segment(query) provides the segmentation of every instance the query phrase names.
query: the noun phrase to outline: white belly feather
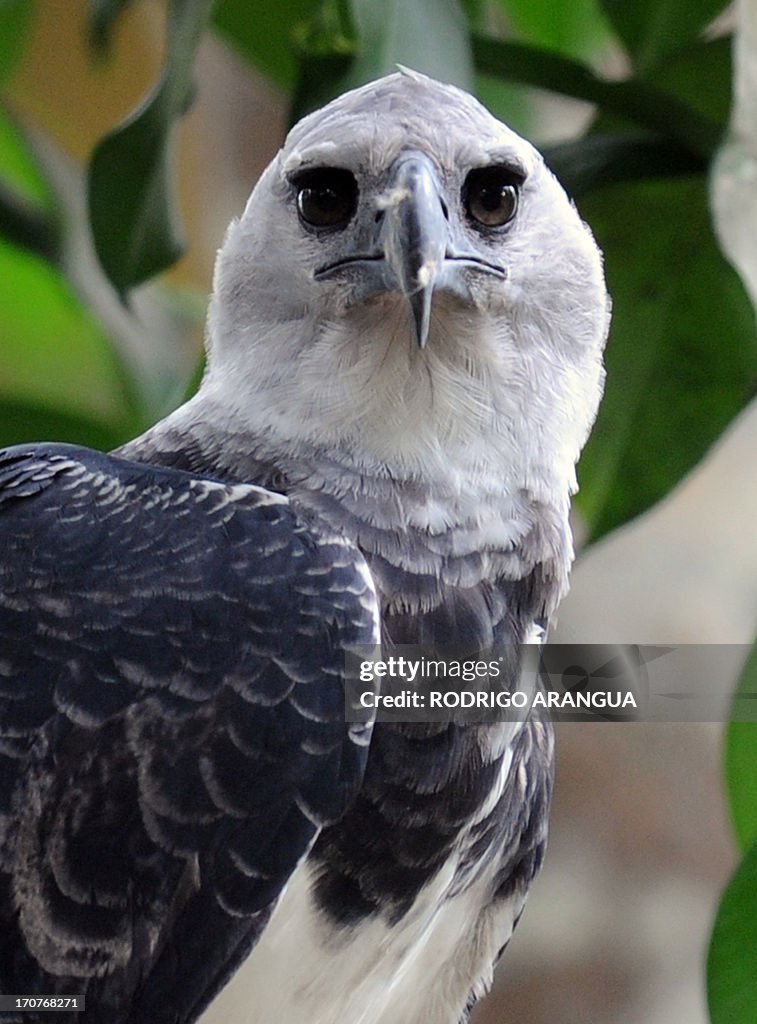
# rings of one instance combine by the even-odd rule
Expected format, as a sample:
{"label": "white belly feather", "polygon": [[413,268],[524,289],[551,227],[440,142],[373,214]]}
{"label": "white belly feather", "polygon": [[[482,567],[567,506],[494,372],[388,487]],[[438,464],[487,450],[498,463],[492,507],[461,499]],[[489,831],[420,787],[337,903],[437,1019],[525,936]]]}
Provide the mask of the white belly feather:
{"label": "white belly feather", "polygon": [[[316,906],[312,897],[312,868],[307,861],[297,869],[261,939],[242,967],[201,1018],[200,1024],[458,1024],[472,990],[480,997],[490,985],[494,958],[509,937],[525,897],[518,892],[508,899],[490,903],[498,857],[482,868],[466,889],[450,897],[460,854],[454,854],[420,892],[411,910],[394,926],[379,917],[370,917],[353,926],[337,926]],[[509,758],[503,759],[502,785],[509,770]]]}

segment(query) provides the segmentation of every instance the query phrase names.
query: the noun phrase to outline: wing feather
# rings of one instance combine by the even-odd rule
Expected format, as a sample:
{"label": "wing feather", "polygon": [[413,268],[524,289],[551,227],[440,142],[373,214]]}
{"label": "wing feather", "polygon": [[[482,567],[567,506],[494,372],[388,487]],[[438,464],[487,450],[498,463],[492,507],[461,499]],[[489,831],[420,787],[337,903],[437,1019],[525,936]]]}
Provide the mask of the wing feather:
{"label": "wing feather", "polygon": [[290,875],[323,825],[338,820],[355,796],[365,765],[365,736],[352,735],[344,719],[344,648],[378,639],[376,598],[362,556],[350,543],[302,520],[287,499],[258,487],[220,484],[176,470],[147,466],[63,445],[22,446],[0,453],[0,925],[0,987],[4,992],[87,992],[87,1019],[112,1023],[192,1021],[254,941]]}

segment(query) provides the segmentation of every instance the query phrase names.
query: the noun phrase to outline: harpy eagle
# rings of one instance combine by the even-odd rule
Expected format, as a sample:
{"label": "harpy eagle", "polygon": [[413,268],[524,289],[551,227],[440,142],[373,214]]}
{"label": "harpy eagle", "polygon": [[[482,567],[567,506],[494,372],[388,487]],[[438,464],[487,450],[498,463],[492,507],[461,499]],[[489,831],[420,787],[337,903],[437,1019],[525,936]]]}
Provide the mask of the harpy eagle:
{"label": "harpy eagle", "polygon": [[[85,1015],[60,1013],[56,1020],[112,1024],[217,1024],[459,1024],[486,989],[543,857],[551,783],[552,741],[547,722],[348,722],[344,702],[345,650],[356,644],[465,644],[468,650],[516,649],[544,625],[564,592],[573,551],[567,517],[576,461],[600,402],[608,311],[600,254],[587,228],[537,152],[463,91],[404,71],[348,93],[296,125],[228,233],[218,258],[209,317],[207,370],[196,397],[112,456],[63,444],[16,445],[0,456],[0,985],[3,993],[86,995]],[[3,1020],[40,1021],[48,1016],[26,1012]]]}

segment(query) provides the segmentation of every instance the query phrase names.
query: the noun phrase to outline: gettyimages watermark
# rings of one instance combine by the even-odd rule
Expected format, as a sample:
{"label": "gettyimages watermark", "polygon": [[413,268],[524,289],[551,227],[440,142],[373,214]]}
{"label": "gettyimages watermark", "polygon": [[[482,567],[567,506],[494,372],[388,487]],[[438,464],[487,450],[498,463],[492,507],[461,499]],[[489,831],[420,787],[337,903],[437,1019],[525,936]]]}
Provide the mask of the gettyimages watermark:
{"label": "gettyimages watermark", "polygon": [[440,722],[479,723],[523,720],[538,712],[563,721],[723,722],[728,720],[757,721],[757,692],[732,695],[738,674],[751,649],[745,645],[672,645],[522,644],[473,653],[454,646],[399,645],[390,650],[369,646],[354,648],[346,655],[345,711],[348,721]]}

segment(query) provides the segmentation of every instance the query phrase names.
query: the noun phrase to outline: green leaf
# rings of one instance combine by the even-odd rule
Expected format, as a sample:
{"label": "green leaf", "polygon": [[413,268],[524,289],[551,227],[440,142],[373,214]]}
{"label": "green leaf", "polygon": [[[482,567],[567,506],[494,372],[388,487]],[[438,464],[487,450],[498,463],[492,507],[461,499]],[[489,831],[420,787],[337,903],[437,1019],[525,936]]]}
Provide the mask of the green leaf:
{"label": "green leaf", "polygon": [[52,218],[21,195],[7,187],[0,178],[0,234],[8,241],[25,248],[52,262],[57,262],[60,255],[60,241],[57,226]]}
{"label": "green leaf", "polygon": [[90,216],[97,255],[106,274],[121,294],[170,266],[182,255],[184,244],[173,191],[173,155],[172,120],[158,91],[135,119],[108,136],[97,147],[90,166],[89,191]]}
{"label": "green leaf", "polygon": [[725,0],[622,0],[602,0],[602,6],[633,60],[638,71],[645,73],[671,55],[683,49],[699,37],[704,29],[727,5]]}
{"label": "green leaf", "polygon": [[9,446],[15,444],[38,441],[62,441],[102,450],[110,450],[127,440],[130,435],[127,431],[91,418],[27,402],[0,397],[0,446]]}
{"label": "green leaf", "polygon": [[299,26],[314,15],[319,5],[319,0],[279,0],[275,4],[263,2],[252,3],[248,0],[219,0],[213,14],[213,25],[226,40],[244,57],[267,75],[280,87],[290,92],[294,87],[299,73],[294,40]]}
{"label": "green leaf", "polygon": [[528,139],[534,136],[535,92],[531,87],[515,84],[487,74],[477,73],[475,94],[485,107],[514,131]]}
{"label": "green leaf", "polygon": [[290,104],[289,117],[290,127],[307,114],[321,107],[344,91],[352,60],[351,55],[336,53],[321,54],[302,52],[300,60],[300,69],[298,81]]}
{"label": "green leaf", "polygon": [[473,87],[473,64],[465,15],[456,0],[350,0],[350,9],[357,36],[358,53],[347,77],[346,86],[353,87],[395,71],[398,63],[446,82],[450,82],[470,91]]}
{"label": "green leaf", "polygon": [[309,20],[298,25],[296,35],[296,51],[299,68],[290,106],[290,125],[306,114],[324,105],[345,89],[349,70],[357,51],[355,32],[348,6],[350,0],[340,0],[336,4],[325,0]]}
{"label": "green leaf", "polygon": [[705,180],[698,178],[607,187],[581,200],[580,212],[590,224],[605,255],[609,291],[613,298],[613,325],[606,358],[608,378],[604,402],[580,466],[581,490],[577,498],[593,539],[629,520],[663,497],[699,460],[754,393],[757,378],[757,337],[753,310],[737,274],[722,257],[710,226]]}
{"label": "green leaf", "polygon": [[753,1024],[757,1019],[757,843],[748,852],[732,877],[723,895],[717,914],[710,942],[707,965],[708,1002],[712,1024]]}
{"label": "green leaf", "polygon": [[169,266],[182,254],[183,244],[174,192],[174,133],[177,120],[184,114],[191,99],[193,86],[192,73],[194,58],[213,0],[172,0],[169,12],[168,51],[163,73],[145,102],[123,123],[99,143],[92,157],[89,173],[89,209],[96,251],[106,273],[121,295]]}
{"label": "green leaf", "polygon": [[[732,721],[728,724],[726,732],[724,766],[728,797],[733,826],[740,848],[744,851],[757,841],[757,721]],[[757,643],[753,648],[741,675],[735,696],[736,702],[741,695],[749,694],[748,702],[753,708],[757,687]]]}
{"label": "green leaf", "polygon": [[23,51],[23,43],[27,28],[34,6],[31,0],[0,0],[0,84],[4,84],[11,76]]}
{"label": "green leaf", "polygon": [[732,40],[730,36],[699,42],[669,57],[646,76],[645,81],[676,97],[712,122],[724,127],[728,124],[732,97]]}
{"label": "green leaf", "polygon": [[461,0],[462,7],[469,26],[475,28],[484,28],[487,20],[488,10],[488,4],[487,0]]}
{"label": "green leaf", "polygon": [[52,197],[46,182],[24,138],[15,121],[0,106],[0,179],[17,194],[41,208],[51,209],[52,205]]}
{"label": "green leaf", "polygon": [[609,184],[656,178],[668,178],[706,172],[707,162],[675,142],[651,134],[609,133],[593,133],[578,139],[545,147],[542,152],[547,163],[572,198],[577,198],[589,191]]}
{"label": "green leaf", "polygon": [[[0,405],[6,407],[35,406],[80,420],[95,421],[127,434],[137,424],[123,385],[123,371],[97,322],[81,305],[68,284],[55,269],[24,251],[0,241]],[[7,427],[9,418],[6,413],[4,421]]]}
{"label": "green leaf", "polygon": [[402,65],[473,91],[473,69],[467,25],[458,0],[381,0],[344,0],[345,7],[326,3],[299,33],[299,45],[301,72],[292,106],[293,121],[344,92],[397,70],[397,65]]}
{"label": "green leaf", "polygon": [[596,104],[605,112],[613,114],[633,124],[669,137],[690,149],[692,153],[708,158],[714,154],[722,134],[722,127],[696,111],[689,104],[649,83],[637,80],[609,81],[601,78],[587,65],[542,48],[520,43],[505,42],[487,37],[473,36],[473,51],[475,64],[478,71],[510,81],[533,86]]}
{"label": "green leaf", "polygon": [[599,47],[610,39],[609,25],[597,0],[571,0],[570,4],[558,0],[499,0],[499,4],[520,39],[569,56],[586,58],[594,54]]}
{"label": "green leaf", "polygon": [[21,134],[13,120],[0,107],[0,236],[39,255],[53,263],[60,257],[60,232],[53,206],[51,194]]}

